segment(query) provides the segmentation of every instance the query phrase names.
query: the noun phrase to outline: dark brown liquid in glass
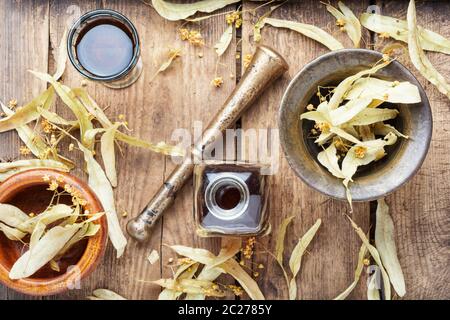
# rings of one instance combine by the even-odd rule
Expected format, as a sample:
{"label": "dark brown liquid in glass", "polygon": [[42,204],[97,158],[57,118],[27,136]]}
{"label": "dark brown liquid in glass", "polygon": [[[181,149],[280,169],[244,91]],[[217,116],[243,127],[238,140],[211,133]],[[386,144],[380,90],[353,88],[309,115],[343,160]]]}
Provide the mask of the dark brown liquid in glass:
{"label": "dark brown liquid in glass", "polygon": [[235,208],[239,203],[241,199],[241,195],[239,190],[236,187],[232,186],[225,186],[218,189],[215,195],[215,199],[218,206],[223,209],[225,210],[229,210]]}
{"label": "dark brown liquid in glass", "polygon": [[95,75],[105,77],[116,75],[126,69],[132,60],[134,51],[134,45],[131,34],[125,27],[118,22],[106,20],[99,20],[94,23],[90,23],[81,31],[76,44],[76,50],[77,58],[80,63],[86,70]]}

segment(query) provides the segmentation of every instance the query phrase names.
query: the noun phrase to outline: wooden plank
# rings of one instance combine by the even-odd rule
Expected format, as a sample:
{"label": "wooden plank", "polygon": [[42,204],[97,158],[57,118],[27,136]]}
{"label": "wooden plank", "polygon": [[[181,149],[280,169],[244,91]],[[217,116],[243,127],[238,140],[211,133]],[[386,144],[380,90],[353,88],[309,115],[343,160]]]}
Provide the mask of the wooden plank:
{"label": "wooden plank", "polygon": [[[407,51],[405,55],[399,60],[410,69],[422,84],[429,98],[433,114],[433,135],[430,149],[427,157],[422,167],[414,178],[408,184],[388,198],[396,230],[396,238],[399,256],[406,280],[407,299],[450,299],[450,272],[448,265],[450,254],[449,248],[450,206],[449,191],[450,167],[448,153],[450,142],[450,133],[448,129],[450,101],[420,75],[411,63]],[[450,39],[450,27],[447,22],[450,9],[450,3],[446,1],[417,2],[417,23]],[[383,2],[380,6],[381,14],[406,19],[408,1]],[[427,55],[433,64],[443,75],[446,79],[450,79],[450,57],[444,54],[428,53]],[[376,48],[380,50],[393,40],[383,40],[376,37]]]}
{"label": "wooden plank", "polygon": [[[160,17],[154,22],[166,24],[173,45],[182,46],[183,50],[182,65],[173,70],[173,74],[162,76],[158,81],[167,87],[170,94],[166,104],[169,113],[173,115],[164,125],[171,130],[182,128],[193,134],[194,126],[200,124],[203,129],[207,127],[210,121],[234,88],[236,81],[236,41],[234,35],[232,42],[227,50],[219,59],[213,47],[227,27],[224,15],[219,15],[196,24],[188,24],[184,27],[195,29],[200,31],[205,40],[205,46],[201,48],[196,48],[186,43],[181,43],[176,33],[182,24],[181,22],[166,22]],[[193,215],[193,183],[191,179],[179,193],[173,207],[166,212],[163,218],[163,226],[162,243],[170,245],[178,244],[208,249],[218,254],[220,246],[220,239],[214,238],[199,238],[195,232],[195,227]],[[168,259],[176,257],[169,248],[162,246],[162,253],[163,265],[167,265]],[[214,87],[210,82],[217,76],[223,77],[224,84],[219,88]],[[169,176],[175,165],[167,158],[165,174]],[[172,269],[166,266],[162,269],[164,277],[172,277]],[[231,5],[216,12],[217,13],[233,10],[235,6]],[[228,283],[231,279],[221,279],[220,283]],[[202,58],[197,57],[199,53],[203,54]],[[227,298],[234,298],[232,295]]]}
{"label": "wooden plank", "polygon": [[[271,186],[270,209],[272,234],[258,240],[257,252],[252,265],[264,264],[265,268],[257,281],[268,299],[287,298],[287,288],[280,269],[272,257],[265,252],[266,248],[274,252],[276,231],[282,219],[294,214],[296,217],[286,236],[286,257],[291,252],[299,238],[318,218],[322,219],[323,225],[308,250],[310,254],[305,257],[297,282],[299,288],[298,295],[299,299],[328,299],[333,298],[347,287],[352,281],[358,253],[361,243],[343,214],[348,210],[346,203],[330,200],[304,185],[290,168],[280,149],[274,160],[279,160],[279,170],[272,178]],[[277,128],[276,117],[282,95],[291,78],[309,61],[327,52],[326,48],[295,32],[266,26],[262,31],[262,43],[273,47],[285,57],[290,66],[289,73],[268,90],[242,118],[242,128]],[[273,13],[273,17],[313,24],[323,28],[344,42],[346,46],[351,47],[349,40],[334,26],[335,21],[320,2],[311,0],[286,4]],[[252,38],[253,31],[252,24],[258,19],[252,16],[252,11],[247,11],[244,21],[242,48],[243,55],[253,52],[255,45]],[[369,227],[369,204],[355,204],[353,218],[366,231]],[[359,284],[350,297],[356,299],[365,298],[365,279],[364,275]],[[364,11],[370,1],[345,2],[358,14]],[[244,3],[244,11],[254,8],[257,5]],[[368,42],[368,35],[365,31],[363,44]],[[258,11],[258,17],[268,8]]]}
{"label": "wooden plank", "polygon": [[[113,120],[118,119],[118,114],[124,114],[133,134],[147,140],[156,142],[166,140],[171,128],[166,125],[173,116],[165,111],[171,104],[170,97],[174,93],[168,87],[168,82],[164,83],[157,81],[151,84],[149,82],[156,70],[156,65],[165,59],[167,47],[160,44],[172,44],[172,34],[167,24],[161,22],[153,10],[140,1],[135,1],[102,1],[78,2],[70,1],[52,2],[50,31],[52,47],[56,47],[66,25],[74,12],[84,13],[91,10],[101,8],[109,8],[123,13],[134,23],[139,33],[142,47],[142,57],[144,64],[144,72],[136,83],[124,90],[114,90],[97,83],[89,82],[87,89],[102,108],[108,108],[105,113]],[[82,282],[82,290],[73,290],[57,298],[83,298],[97,288],[108,288],[117,292],[128,298],[154,299],[160,288],[151,287],[141,280],[152,280],[160,277],[160,265],[149,265],[147,257],[152,248],[159,250],[161,243],[161,224],[157,225],[151,238],[146,244],[139,244],[130,239],[126,252],[122,258],[116,260],[115,252],[110,244],[102,263],[91,277]],[[164,157],[149,151],[127,146],[122,144],[122,154],[117,153],[118,178],[119,184],[116,190],[116,204],[120,215],[125,209],[130,217],[137,215],[142,209],[163,180]],[[72,66],[68,65],[62,81],[72,87],[79,86],[82,78]],[[77,155],[79,165],[76,174],[83,175],[81,154]],[[57,107],[60,114],[71,114],[60,102]],[[121,218],[121,224],[124,231],[128,218]],[[177,77],[170,70],[166,73],[172,77]]]}
{"label": "wooden plank", "polygon": [[[0,6],[0,55],[3,61],[0,65],[0,100],[7,104],[10,99],[17,99],[19,106],[24,104],[45,89],[46,85],[32,76],[27,70],[32,69],[47,68],[49,10],[47,0],[24,1],[10,1],[1,1]],[[19,147],[21,143],[15,131],[0,134],[1,143],[0,160],[10,160],[19,158]],[[15,299],[22,296],[0,285],[0,300],[7,299]]]}

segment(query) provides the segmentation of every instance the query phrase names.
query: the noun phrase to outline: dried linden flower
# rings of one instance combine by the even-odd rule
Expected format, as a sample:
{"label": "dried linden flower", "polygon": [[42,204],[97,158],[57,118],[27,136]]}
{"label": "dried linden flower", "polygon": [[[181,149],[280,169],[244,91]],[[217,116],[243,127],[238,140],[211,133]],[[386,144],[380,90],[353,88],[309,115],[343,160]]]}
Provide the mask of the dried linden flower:
{"label": "dried linden flower", "polygon": [[253,56],[252,54],[246,54],[244,57],[243,61],[245,69],[246,68],[248,68],[252,60]]}
{"label": "dried linden flower", "polygon": [[345,25],[346,23],[344,19],[337,19],[336,21],[336,25],[340,27],[346,26]]}
{"label": "dried linden flower", "polygon": [[10,100],[8,104],[9,104],[9,107],[14,108],[17,106],[18,102],[16,99],[11,99],[13,100]]}
{"label": "dried linden flower", "polygon": [[49,183],[49,188],[46,190],[53,191],[57,190],[59,186],[56,180],[51,180],[50,185]]}
{"label": "dried linden flower", "polygon": [[74,149],[74,145],[75,144],[71,143],[69,145],[69,151],[73,151]]}
{"label": "dried linden flower", "polygon": [[25,146],[21,146],[19,150],[21,155],[27,155],[31,154],[31,150],[27,147]]}
{"label": "dried linden flower", "polygon": [[306,108],[308,111],[312,111],[315,110],[314,106],[312,104],[308,104],[306,107]]}
{"label": "dried linden flower", "polygon": [[49,121],[45,119],[43,119],[40,124],[41,124],[41,127],[44,132],[48,134],[52,132],[53,128],[53,127]]}
{"label": "dried linden flower", "polygon": [[223,83],[223,78],[221,77],[218,77],[214,78],[211,82],[211,84],[218,88],[220,88]]}
{"label": "dried linden flower", "polygon": [[379,37],[383,39],[387,39],[391,37],[390,36],[388,32],[381,32],[380,34],[379,32]]}
{"label": "dried linden flower", "polygon": [[48,175],[44,175],[43,177],[43,181],[46,182],[50,182],[50,177]]}
{"label": "dried linden flower", "polygon": [[363,146],[359,146],[355,148],[355,156],[360,159],[364,158],[365,155],[367,151],[367,148]]}

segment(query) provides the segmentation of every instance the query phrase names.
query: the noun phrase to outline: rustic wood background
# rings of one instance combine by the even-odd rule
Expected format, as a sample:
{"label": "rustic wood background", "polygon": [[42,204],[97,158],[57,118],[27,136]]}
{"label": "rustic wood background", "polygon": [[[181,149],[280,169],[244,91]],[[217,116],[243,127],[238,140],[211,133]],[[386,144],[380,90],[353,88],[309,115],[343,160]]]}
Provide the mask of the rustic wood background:
{"label": "rustic wood background", "polygon": [[[256,17],[250,10],[260,4],[247,2],[226,8],[221,11],[231,10],[241,5],[245,11],[243,25],[219,63],[212,47],[227,27],[223,15],[200,22],[198,26],[205,38],[206,45],[202,50],[182,42],[176,34],[182,23],[165,21],[149,6],[138,0],[57,1],[53,0],[8,0],[0,2],[0,99],[7,101],[14,98],[22,105],[47,86],[28,73],[28,69],[50,72],[54,71],[55,51],[66,27],[83,12],[100,8],[110,8],[121,12],[130,18],[137,27],[142,43],[142,54],[145,70],[138,82],[126,90],[115,91],[90,81],[87,89],[112,119],[124,113],[135,135],[154,141],[170,141],[174,128],[192,129],[193,121],[207,122],[233,89],[241,73],[242,56],[253,51],[252,24],[267,8],[258,11]],[[429,153],[421,170],[407,185],[387,198],[395,223],[399,257],[406,277],[407,299],[450,299],[449,237],[450,215],[450,129],[450,101],[418,74],[406,58],[404,63],[413,71],[425,88],[432,106],[434,122],[433,139]],[[280,168],[273,180],[270,210],[272,227],[275,231],[283,217],[295,214],[296,218],[287,235],[287,252],[291,251],[299,237],[320,217],[324,223],[305,258],[298,280],[300,299],[332,299],[352,282],[360,241],[342,214],[347,211],[346,203],[330,200],[304,185],[290,169],[280,150],[279,154]],[[192,206],[192,185],[191,181],[179,195],[175,205],[157,225],[149,242],[141,245],[131,240],[123,258],[117,260],[110,244],[102,264],[82,285],[81,290],[73,290],[50,299],[82,299],[97,288],[109,288],[131,299],[155,299],[161,289],[144,282],[172,276],[166,261],[174,255],[162,244],[179,244],[203,247],[217,251],[221,240],[201,239],[194,234]],[[294,32],[266,26],[263,30],[262,42],[276,48],[290,63],[290,71],[279,82],[264,94],[238,124],[243,128],[277,128],[276,116],[281,96],[291,78],[308,62],[326,52],[326,48]],[[123,156],[119,157],[119,186],[116,191],[118,209],[129,211],[129,217],[122,219],[123,228],[130,217],[139,213],[174,166],[167,157],[124,145]],[[276,11],[272,16],[318,25],[332,33],[348,47],[352,47],[347,37],[334,26],[334,19],[318,0],[291,1]],[[266,297],[272,299],[287,298],[287,289],[281,273],[274,260],[264,253],[265,249],[274,250],[274,236],[259,239],[253,263],[266,265],[257,281]],[[419,1],[417,7],[419,24],[450,38],[450,1]],[[406,18],[407,1],[347,1],[357,15],[376,4],[384,15]],[[20,142],[15,132],[0,134],[0,157],[4,159],[18,159]],[[182,47],[184,56],[151,83],[151,78],[163,60],[169,47]],[[355,204],[354,220],[366,231],[373,226],[373,203]],[[364,29],[362,47],[380,50],[389,42]],[[440,54],[429,54],[434,65],[450,80],[450,57]],[[69,65],[61,80],[72,87],[79,86],[83,78]],[[366,278],[365,275],[349,298],[366,299]],[[27,299],[27,297],[0,286],[0,299]],[[160,264],[151,266],[146,257],[153,248],[161,253]],[[217,75],[224,76],[224,84],[219,90],[211,86],[210,81]],[[59,113],[69,116],[70,112],[59,102],[56,107]],[[78,169],[73,173],[83,177],[83,171]],[[202,51],[203,59],[197,56]]]}

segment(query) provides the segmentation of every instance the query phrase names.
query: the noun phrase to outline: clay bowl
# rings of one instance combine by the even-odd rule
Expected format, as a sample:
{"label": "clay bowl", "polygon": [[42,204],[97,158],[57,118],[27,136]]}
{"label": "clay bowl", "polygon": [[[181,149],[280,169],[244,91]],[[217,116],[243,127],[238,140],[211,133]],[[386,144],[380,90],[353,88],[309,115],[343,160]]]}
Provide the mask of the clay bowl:
{"label": "clay bowl", "polygon": [[[72,288],[84,278],[93,272],[103,256],[107,240],[107,225],[105,215],[95,223],[101,224],[101,228],[95,236],[80,242],[71,249],[60,261],[61,272],[55,272],[49,266],[45,266],[32,276],[26,279],[10,280],[8,274],[16,260],[20,257],[24,247],[20,242],[8,240],[0,231],[0,282],[12,289],[28,295],[43,296],[61,293]],[[101,204],[91,189],[82,181],[66,173],[49,169],[32,169],[12,176],[0,184],[0,202],[15,205],[27,213],[33,212],[38,213],[44,211],[50,202],[53,192],[47,190],[49,183],[42,180],[45,175],[57,180],[60,187],[68,184],[76,188],[88,204],[83,208],[93,213],[104,211]],[[70,197],[62,197],[60,203],[71,203]]]}
{"label": "clay bowl", "polygon": [[[362,70],[369,68],[382,58],[381,53],[375,51],[362,49],[344,49],[326,54],[314,60],[305,66],[294,78],[289,85],[283,97],[278,117],[281,143],[288,162],[293,170],[307,185],[328,196],[342,200],[346,200],[345,190],[341,180],[334,177],[317,160],[317,155],[320,150],[309,137],[313,122],[300,120],[300,115],[304,112],[306,107],[314,98],[318,86],[329,86],[336,85],[345,78]],[[407,140],[399,138],[396,144],[386,148],[387,155],[381,160],[360,168],[354,177],[355,182],[350,185],[351,193],[354,201],[371,201],[384,196],[399,188],[413,176],[421,166],[427,153],[431,139],[432,131],[432,117],[429,102],[423,88],[410,71],[397,61],[393,61],[386,67],[377,72],[374,76],[381,79],[393,81],[408,81],[417,86],[421,96],[421,103],[405,105],[398,104],[385,107],[396,107],[400,113],[392,123],[399,130],[411,138]]]}

